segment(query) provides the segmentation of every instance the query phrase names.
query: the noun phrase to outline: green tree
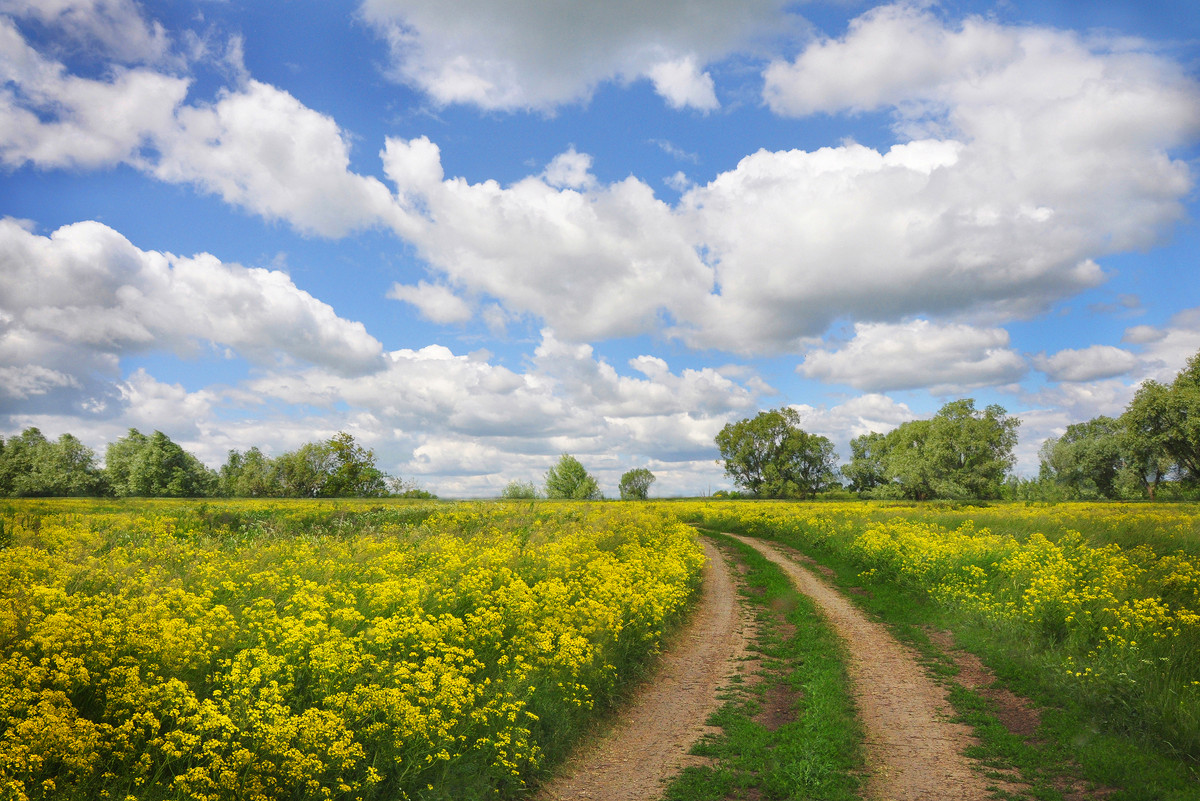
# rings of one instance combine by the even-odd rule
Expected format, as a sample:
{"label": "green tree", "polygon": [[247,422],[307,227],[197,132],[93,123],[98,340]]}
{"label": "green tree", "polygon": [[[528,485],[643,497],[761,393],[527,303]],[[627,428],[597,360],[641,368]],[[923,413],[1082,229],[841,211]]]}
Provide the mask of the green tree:
{"label": "green tree", "polygon": [[992,499],[1000,498],[1005,476],[1016,460],[1012,452],[1016,444],[1019,419],[1012,417],[999,405],[989,405],[982,411],[976,411],[973,399],[962,399],[945,404],[931,420],[926,449],[934,467],[934,492],[937,497],[952,498]]}
{"label": "green tree", "polygon": [[1043,443],[1040,453],[1040,478],[1052,481],[1063,489],[1066,497],[1074,499],[1116,498],[1121,496],[1121,475],[1126,466],[1125,431],[1120,421],[1106,416],[1100,416],[1089,421],[1070,425],[1061,437],[1048,439]]}
{"label": "green tree", "polygon": [[515,480],[509,482],[501,492],[500,498],[507,500],[526,500],[537,499],[541,496],[536,485],[531,481],[523,482]]}
{"label": "green tree", "polygon": [[0,438],[0,494],[27,497],[52,497],[97,495],[103,492],[102,475],[95,463],[95,453],[72,435],[64,432],[55,442],[48,441],[38,428],[31,427],[4,443]]}
{"label": "green tree", "polygon": [[1019,420],[1008,415],[1001,406],[991,405],[979,412],[970,398],[946,403],[931,419],[911,421],[900,425],[885,435],[868,435],[852,441],[853,459],[843,473],[869,496],[923,500],[934,498],[988,499],[1001,497],[1006,474],[1015,462],[1012,450],[1016,443]]}
{"label": "green tree", "polygon": [[849,484],[849,489],[855,492],[868,492],[887,483],[885,457],[886,434],[870,432],[850,440],[851,461],[840,469]]}
{"label": "green tree", "polygon": [[119,497],[201,497],[213,494],[217,487],[217,476],[192,455],[159,430],[148,437],[131,428],[126,437],[109,444],[106,453],[106,475],[111,491]]}
{"label": "green tree", "polygon": [[761,412],[753,418],[726,424],[716,437],[726,474],[739,486],[760,497],[785,498],[805,498],[836,486],[836,459],[832,442],[826,437],[810,434],[801,430],[799,414],[791,407]]}
{"label": "green tree", "polygon": [[564,453],[556,464],[549,469],[545,479],[546,497],[553,499],[596,500],[603,497],[596,480],[574,456]]}
{"label": "green tree", "polygon": [[353,436],[346,432],[339,432],[324,443],[330,454],[330,474],[320,494],[330,497],[382,497],[388,494],[387,475],[376,467],[374,452],[355,443]]}
{"label": "green tree", "polygon": [[1153,498],[1159,483],[1171,473],[1188,483],[1200,482],[1200,351],[1189,359],[1185,367],[1169,385],[1147,380],[1139,388],[1121,418],[1128,439],[1126,445],[1130,460],[1130,471],[1145,488],[1148,495]]}
{"label": "green tree", "polygon": [[621,477],[619,485],[620,496],[622,500],[647,500],[649,487],[657,479],[650,470],[645,468],[635,468],[624,473]]}
{"label": "green tree", "polygon": [[284,495],[273,462],[258,447],[252,447],[243,454],[236,450],[230,450],[225,464],[221,468],[219,474],[220,494],[227,497],[276,497]]}

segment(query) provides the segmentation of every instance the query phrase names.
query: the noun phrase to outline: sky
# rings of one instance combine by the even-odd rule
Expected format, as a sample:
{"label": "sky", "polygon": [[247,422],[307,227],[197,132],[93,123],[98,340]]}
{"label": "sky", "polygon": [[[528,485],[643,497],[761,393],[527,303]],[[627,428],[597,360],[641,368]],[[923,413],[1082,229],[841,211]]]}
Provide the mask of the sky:
{"label": "sky", "polygon": [[1021,418],[1016,472],[1035,475],[1042,441],[1098,414],[1119,415],[1142,380],[1170,380],[1200,348],[1200,163],[1200,7],[1191,0],[1020,0],[894,3],[683,0],[589,3],[566,0],[285,0],[0,0],[0,436],[36,426],[50,439],[71,432],[98,453],[129,430],[163,431],[213,468],[254,445],[273,456],[345,430],[375,452],[379,468],[445,497],[494,497],[511,481],[541,481],[562,452],[576,455],[612,497],[623,471],[646,466],[657,476],[651,496],[700,495],[728,487],[713,439],[724,424],[788,405],[799,410],[806,431],[829,437],[846,460],[851,438],[927,416],[963,396]]}

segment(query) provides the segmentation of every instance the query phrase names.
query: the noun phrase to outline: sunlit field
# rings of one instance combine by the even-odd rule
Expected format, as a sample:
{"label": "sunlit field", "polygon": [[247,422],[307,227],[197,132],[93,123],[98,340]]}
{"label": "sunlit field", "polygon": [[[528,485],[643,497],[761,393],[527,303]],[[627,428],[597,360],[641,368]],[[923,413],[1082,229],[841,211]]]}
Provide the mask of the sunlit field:
{"label": "sunlit field", "polygon": [[992,653],[1010,661],[1056,695],[1078,700],[1090,707],[1101,730],[1134,735],[1196,763],[1200,755],[1200,505],[1092,504],[961,506],[931,504],[689,502],[673,505],[678,514],[709,527],[780,540],[812,553],[832,555],[856,565],[863,585],[898,584],[949,611],[984,634]]}
{"label": "sunlit field", "polygon": [[13,501],[0,507],[0,796],[7,799],[300,799],[496,798],[518,796],[638,674],[697,589],[703,557],[693,529],[646,505],[257,502],[163,502]]}

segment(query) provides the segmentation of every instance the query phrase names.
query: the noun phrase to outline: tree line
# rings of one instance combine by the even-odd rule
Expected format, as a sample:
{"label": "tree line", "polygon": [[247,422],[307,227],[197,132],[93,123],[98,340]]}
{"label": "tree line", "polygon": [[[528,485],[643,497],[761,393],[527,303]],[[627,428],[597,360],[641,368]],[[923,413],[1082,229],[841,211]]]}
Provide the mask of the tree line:
{"label": "tree line", "polygon": [[434,497],[429,493],[389,475],[377,468],[374,452],[357,444],[351,434],[342,431],[325,441],[311,442],[271,459],[254,446],[244,453],[232,449],[220,470],[212,470],[159,430],[148,436],[133,428],[106,448],[104,467],[97,467],[95,453],[70,433],[50,441],[34,426],[8,439],[0,438],[0,496],[17,497],[109,496],[118,497]]}
{"label": "tree line", "polygon": [[799,413],[789,408],[771,410],[725,426],[715,438],[727,476],[748,496],[770,498],[809,498],[841,490],[867,498],[924,500],[935,499],[1022,499],[1026,500],[1155,499],[1168,487],[1172,497],[1200,497],[1200,352],[1196,353],[1170,384],[1144,381],[1119,419],[1103,416],[1068,426],[1064,434],[1042,443],[1038,478],[1023,479],[1010,475],[1020,421],[995,404],[977,410],[973,398],[947,402],[931,419],[906,422],[886,434],[870,432],[850,441],[851,460],[839,468],[830,439],[801,430]]}
{"label": "tree line", "polygon": [[[805,432],[794,408],[773,409],[724,426],[715,439],[726,474],[739,489],[731,494],[767,498],[809,498],[833,492],[882,499],[1155,499],[1167,492],[1172,497],[1200,497],[1200,351],[1170,383],[1144,381],[1120,417],[1101,417],[1068,426],[1063,436],[1048,438],[1041,447],[1039,476],[1025,480],[1011,475],[1020,421],[995,404],[978,410],[972,398],[947,402],[931,419],[906,422],[885,434],[871,432],[850,440],[851,461],[839,467],[833,443],[826,437]],[[159,430],[148,436],[134,429],[106,447],[104,468],[97,467],[95,453],[70,433],[50,441],[35,427],[6,440],[0,436],[0,496],[238,497],[434,497],[429,493],[383,472],[376,466],[374,453],[343,432],[272,458],[253,447],[244,453],[232,449],[220,470],[211,470]],[[532,482],[509,482],[501,498],[602,499],[599,483],[574,456],[563,454],[539,487]],[[619,489],[621,499],[645,499],[656,476],[643,467],[622,474]]]}

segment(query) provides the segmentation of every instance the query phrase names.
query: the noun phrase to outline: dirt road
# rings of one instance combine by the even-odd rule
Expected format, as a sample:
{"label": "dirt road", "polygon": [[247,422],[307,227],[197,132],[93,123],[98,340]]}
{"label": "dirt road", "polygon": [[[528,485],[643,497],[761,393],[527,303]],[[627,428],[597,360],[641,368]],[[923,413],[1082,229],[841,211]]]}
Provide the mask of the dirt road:
{"label": "dirt road", "polygon": [[[660,798],[662,785],[692,759],[686,752],[705,732],[704,720],[719,707],[718,690],[742,663],[752,625],[738,600],[735,579],[723,557],[707,539],[703,542],[709,561],[700,604],[692,621],[663,658],[659,672],[632,701],[609,735],[591,744],[569,762],[562,774],[538,793],[536,800],[601,799],[608,801],[639,801]],[[737,537],[780,566],[800,591],[812,598],[845,642],[849,658],[848,670],[866,737],[868,780],[865,797],[874,801],[973,801],[990,798],[987,786],[993,783],[980,775],[962,753],[973,741],[968,727],[951,723],[946,691],[927,676],[911,652],[895,640],[883,626],[868,619],[857,607],[778,547],[754,538]]]}
{"label": "dirt road", "polygon": [[781,567],[801,591],[813,599],[845,642],[849,656],[848,670],[860,715],[865,731],[869,779],[866,797],[879,801],[922,799],[926,801],[963,801],[990,798],[986,787],[993,783],[974,771],[962,750],[973,742],[969,728],[949,721],[950,710],[945,690],[932,681],[919,666],[911,652],[894,639],[883,626],[868,619],[856,606],[796,561],[771,544],[751,538],[737,537]]}
{"label": "dirt road", "polygon": [[558,778],[544,786],[536,797],[540,801],[565,801],[569,799],[602,799],[606,801],[638,801],[659,798],[664,781],[675,775],[689,762],[688,750],[706,732],[705,719],[719,707],[718,690],[738,669],[748,641],[751,622],[742,610],[732,572],[715,546],[705,538],[703,543],[708,560],[699,607],[684,631],[680,633],[662,659],[658,671],[635,698],[612,731],[572,759]]}

